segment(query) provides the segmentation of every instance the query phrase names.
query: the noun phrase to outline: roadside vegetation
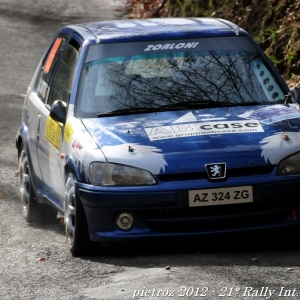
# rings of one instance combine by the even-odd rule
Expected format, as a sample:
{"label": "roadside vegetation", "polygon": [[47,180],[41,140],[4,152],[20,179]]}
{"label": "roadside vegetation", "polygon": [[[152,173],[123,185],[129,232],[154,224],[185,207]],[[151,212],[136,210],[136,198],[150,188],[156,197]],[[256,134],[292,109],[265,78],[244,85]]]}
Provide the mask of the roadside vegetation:
{"label": "roadside vegetation", "polygon": [[237,24],[248,32],[262,48],[288,83],[290,87],[296,86],[300,86],[300,0],[227,0],[223,1],[215,0],[126,0],[126,9],[130,14],[132,18],[174,17],[211,17],[227,19]]}

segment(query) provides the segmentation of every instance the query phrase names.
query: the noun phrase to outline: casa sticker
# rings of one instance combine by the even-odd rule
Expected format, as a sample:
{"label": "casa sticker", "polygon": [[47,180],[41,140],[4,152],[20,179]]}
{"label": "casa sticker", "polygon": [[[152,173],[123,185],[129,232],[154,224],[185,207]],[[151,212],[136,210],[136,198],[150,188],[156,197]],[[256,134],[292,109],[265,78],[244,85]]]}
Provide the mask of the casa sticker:
{"label": "casa sticker", "polygon": [[271,124],[282,121],[286,120],[297,119],[295,118],[300,118],[300,114],[298,113],[290,113],[292,114],[288,114],[276,116],[272,116],[271,118],[260,121],[265,124]]}
{"label": "casa sticker", "polygon": [[179,138],[195,136],[206,135],[224,134],[247,133],[253,133],[264,132],[264,131],[259,121],[251,120],[231,121],[207,122],[194,123],[178,125],[164,126],[148,128],[145,128],[146,133],[151,141],[163,139]]}
{"label": "casa sticker", "polygon": [[72,138],[72,136],[74,132],[70,124],[67,124],[65,130],[65,138],[68,143],[70,143]]}
{"label": "casa sticker", "polygon": [[74,151],[74,152],[78,158],[78,159],[82,159],[82,151],[81,151],[83,148],[83,146],[81,142],[77,139],[75,139],[72,143],[72,145],[71,145]]}
{"label": "casa sticker", "polygon": [[47,117],[46,126],[45,137],[54,147],[58,149],[60,148],[60,144],[62,129],[62,125],[61,125],[55,121],[49,116]]}
{"label": "casa sticker", "polygon": [[268,107],[253,111],[250,115],[249,117],[252,119],[258,120],[262,123],[267,124],[271,124],[282,121],[287,120],[293,119],[300,118],[300,113],[289,107],[286,107],[282,105],[273,105],[275,106]]}

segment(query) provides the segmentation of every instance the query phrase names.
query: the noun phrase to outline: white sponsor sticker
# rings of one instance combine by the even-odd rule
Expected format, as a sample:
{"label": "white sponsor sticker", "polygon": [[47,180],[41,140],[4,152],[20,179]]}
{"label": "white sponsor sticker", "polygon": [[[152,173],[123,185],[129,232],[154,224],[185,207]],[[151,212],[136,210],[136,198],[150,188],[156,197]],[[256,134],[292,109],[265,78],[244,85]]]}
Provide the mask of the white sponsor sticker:
{"label": "white sponsor sticker", "polygon": [[178,125],[164,126],[155,127],[149,128],[145,128],[146,133],[151,141],[164,139],[179,138],[195,136],[204,135],[226,134],[243,133],[253,133],[264,132],[264,131],[259,121],[251,120],[241,121],[228,121],[210,122],[194,123]]}
{"label": "white sponsor sticker", "polygon": [[39,88],[39,93],[43,96],[41,97],[46,98],[48,89],[48,84],[43,80],[41,80]]}
{"label": "white sponsor sticker", "polygon": [[143,50],[146,51],[154,51],[172,49],[189,49],[194,48],[200,43],[198,42],[190,42],[186,43],[169,43],[153,45],[149,45]]}
{"label": "white sponsor sticker", "polygon": [[174,121],[173,124],[178,123],[185,123],[196,122],[198,121],[192,112],[190,112],[188,113]]}

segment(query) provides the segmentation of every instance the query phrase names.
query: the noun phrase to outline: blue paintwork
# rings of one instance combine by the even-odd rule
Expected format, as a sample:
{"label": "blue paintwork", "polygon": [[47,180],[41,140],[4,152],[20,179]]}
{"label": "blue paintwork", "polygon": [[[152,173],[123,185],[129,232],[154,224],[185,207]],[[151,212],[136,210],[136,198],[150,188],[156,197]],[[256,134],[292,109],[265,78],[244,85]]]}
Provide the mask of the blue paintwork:
{"label": "blue paintwork", "polygon": [[79,182],[86,181],[84,175],[85,174],[80,171],[80,168],[74,159],[70,155],[66,155],[65,162],[66,160],[66,168],[74,174],[77,181]]}
{"label": "blue paintwork", "polygon": [[[132,145],[137,144],[156,147],[161,150],[167,163],[165,168],[165,173],[169,174],[181,172],[183,166],[186,172],[204,172],[206,162],[215,162],[224,161],[229,169],[241,168],[250,166],[250,161],[252,167],[261,165],[265,163],[270,164],[268,159],[266,163],[262,156],[262,151],[260,142],[265,138],[270,136],[278,132],[291,131],[300,131],[299,120],[300,115],[298,111],[294,111],[298,118],[296,123],[293,127],[285,120],[268,125],[261,123],[264,132],[255,132],[231,134],[231,133],[182,137],[150,141],[145,129],[157,126],[166,126],[170,125],[179,126],[188,126],[185,124],[193,124],[200,127],[205,124],[218,123],[222,123],[230,121],[234,124],[247,120],[239,116],[250,110],[249,107],[237,107],[209,108],[200,110],[163,112],[133,115],[110,117],[104,117],[96,119],[84,119],[83,122],[93,136],[101,147],[109,162],[118,162],[110,155],[109,150],[105,151],[105,146],[114,146],[122,144]],[[192,123],[188,122],[184,123],[172,123],[189,112],[193,114],[196,121]],[[220,120],[207,121],[200,115],[206,115]],[[270,106],[256,106],[254,110],[258,112]],[[281,110],[285,113],[287,109],[292,110],[292,109],[282,105]],[[264,114],[265,119],[269,118],[269,114]],[[283,152],[281,159],[287,155]],[[213,126],[207,125],[208,129]],[[253,119],[248,122],[253,123]],[[159,173],[164,173],[161,169]],[[278,109],[274,111],[278,113]]]}
{"label": "blue paintwork", "polygon": [[[100,145],[109,162],[119,162],[113,159],[109,159],[110,153],[105,151],[105,146],[114,146],[123,143],[130,145],[137,143],[149,146],[155,146],[161,149],[167,163],[164,171],[160,170],[160,174],[182,173],[182,166],[184,166],[184,172],[205,172],[204,164],[208,162],[224,161],[229,169],[252,167],[271,164],[262,157],[262,151],[260,141],[278,132],[293,131],[299,132],[299,112],[293,108],[283,105],[273,107],[268,106],[215,108],[191,111],[196,118],[195,124],[207,124],[199,115],[208,115],[228,121],[238,122],[245,119],[240,116],[251,110],[252,114],[261,120],[270,119],[281,114],[282,118],[293,110],[298,118],[269,124],[261,124],[265,132],[251,133],[210,135],[150,141],[144,129],[158,124],[162,126],[169,125],[189,111],[179,111],[133,115],[93,119],[84,119],[83,122]],[[247,185],[251,182],[256,202],[273,201],[281,201],[285,199],[300,199],[300,190],[298,192],[299,176],[276,176],[276,167],[272,173],[253,176],[249,182],[249,177],[231,177],[223,182],[210,182],[205,179],[179,180],[163,182],[157,177],[158,185],[146,187],[98,187],[82,184],[77,185],[79,194],[88,214],[93,221],[89,224],[92,232],[91,239],[99,241],[112,241],[127,237],[133,240],[143,238],[173,236],[194,236],[232,231],[247,231],[262,228],[273,228],[299,226],[299,221],[288,219],[287,223],[248,227],[239,227],[231,230],[221,228],[211,231],[177,233],[171,232],[154,232],[145,227],[145,221],[142,212],[148,209],[171,208],[188,208],[188,190],[205,189]],[[139,220],[134,230],[127,234],[116,229],[112,230],[114,226],[107,214],[108,210],[112,216],[123,210],[132,211]],[[97,226],[103,228],[102,232],[97,232]],[[283,150],[281,159],[287,155]],[[286,210],[288,216],[291,207]],[[184,220],[175,219],[183,223]],[[186,223],[192,219],[185,219]],[[273,110],[272,116],[268,113]],[[96,221],[100,217],[101,222]],[[121,151],[119,157],[123,156]]]}
{"label": "blue paintwork", "polygon": [[[273,66],[253,40],[243,29],[228,21],[208,18],[189,19],[161,19],[114,21],[72,25],[64,27],[58,31],[53,40],[60,34],[67,35],[77,40],[82,40],[73,86],[70,97],[67,123],[72,127],[74,132],[70,142],[65,140],[66,126],[63,127],[60,149],[54,150],[50,143],[38,143],[35,134],[37,126],[33,109],[37,97],[30,98],[36,93],[35,85],[40,65],[31,83],[31,89],[28,93],[28,102],[24,106],[22,124],[17,135],[17,141],[22,140],[26,146],[34,187],[38,201],[50,204],[63,213],[64,193],[52,193],[47,182],[43,182],[40,170],[36,167],[37,159],[32,157],[38,150],[48,159],[47,166],[39,165],[41,169],[55,166],[60,177],[56,178],[56,185],[60,180],[63,191],[67,172],[72,171],[76,177],[76,189],[85,209],[91,239],[100,242],[126,241],[145,238],[195,236],[217,233],[248,231],[266,229],[289,228],[300,225],[299,212],[296,219],[291,218],[291,210],[299,205],[300,193],[300,175],[277,176],[277,168],[279,161],[298,151],[300,142],[300,109],[294,105],[272,105],[224,107],[146,113],[86,119],[77,118],[74,111],[82,67],[87,50],[91,44],[106,43],[122,43],[126,42],[211,37],[246,36],[262,56],[266,66],[275,78],[281,89],[287,94],[288,88]],[[248,208],[222,214],[218,211],[201,217],[201,208],[189,208],[188,191],[193,190],[246,186],[253,186],[253,195],[254,203],[244,205]],[[89,180],[89,164],[94,161],[117,163],[133,166],[150,171],[155,176],[156,184],[149,186],[92,186]],[[227,170],[237,170],[236,174],[223,180],[213,181],[206,178],[205,164],[226,162]],[[209,220],[215,222],[228,218],[236,221],[234,226],[225,227],[221,224],[207,229],[198,228],[182,230],[177,230],[172,227],[176,223],[183,226],[191,222],[200,222]],[[126,232],[117,229],[115,223],[116,216],[123,211],[131,211],[135,217],[135,225],[132,231]],[[178,132],[188,126],[194,130],[215,131],[210,134],[183,135],[168,137],[169,126]],[[260,128],[257,132],[250,131],[246,133],[221,132],[219,128],[229,129],[223,124],[242,124],[242,128]],[[266,173],[243,175],[243,171],[256,167],[267,167],[272,166],[271,171]],[[168,229],[151,229],[151,224],[159,222],[169,223]],[[280,221],[273,221],[271,217],[279,211],[282,216]],[[282,136],[286,133],[292,138],[288,141],[284,141]],[[252,220],[247,224],[240,225],[240,220],[247,219]],[[169,217],[168,212],[177,211],[176,217]],[[224,210],[234,209],[234,205],[225,205]],[[42,58],[42,64],[47,57],[50,47]],[[262,215],[266,222],[256,222]],[[61,152],[65,155],[65,159],[58,159]],[[161,139],[160,131],[165,131],[165,136]],[[181,215],[177,213],[182,210],[186,212]],[[199,211],[199,216],[195,215],[194,210]],[[193,174],[194,178],[184,177]],[[129,152],[129,146],[135,150]],[[255,207],[262,204],[261,209]]]}
{"label": "blue paintwork", "polygon": [[184,19],[172,18],[166,19],[157,19],[116,21],[112,21],[93,23],[81,24],[86,28],[92,32],[102,43],[109,42],[121,42],[139,40],[155,40],[175,38],[187,38],[219,36],[247,35],[245,31],[231,22],[219,19],[195,18]]}

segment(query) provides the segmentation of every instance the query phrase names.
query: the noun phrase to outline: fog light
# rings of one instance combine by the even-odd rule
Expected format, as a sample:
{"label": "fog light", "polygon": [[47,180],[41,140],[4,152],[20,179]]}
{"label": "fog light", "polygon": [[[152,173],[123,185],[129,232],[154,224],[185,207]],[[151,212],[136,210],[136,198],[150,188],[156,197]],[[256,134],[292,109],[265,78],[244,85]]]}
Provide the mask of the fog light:
{"label": "fog light", "polygon": [[124,230],[129,230],[133,227],[134,221],[134,220],[133,216],[129,213],[121,213],[116,219],[116,224],[119,229]]}

